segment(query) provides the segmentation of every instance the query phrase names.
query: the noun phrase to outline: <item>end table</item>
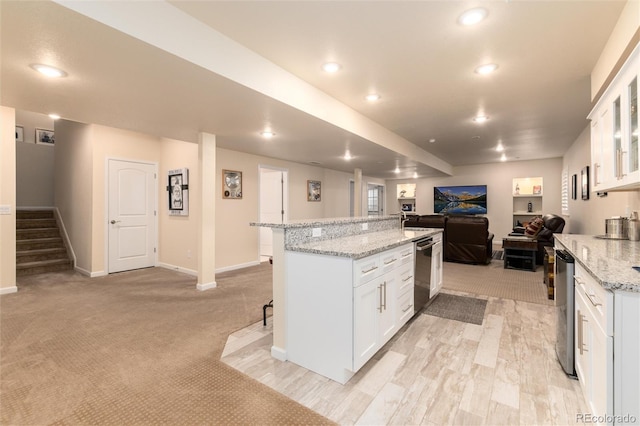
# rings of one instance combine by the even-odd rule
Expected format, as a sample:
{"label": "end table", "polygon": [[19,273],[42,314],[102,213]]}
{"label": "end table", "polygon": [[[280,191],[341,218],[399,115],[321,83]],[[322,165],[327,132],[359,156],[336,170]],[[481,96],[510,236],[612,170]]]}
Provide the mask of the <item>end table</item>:
{"label": "end table", "polygon": [[511,236],[503,238],[504,260],[504,268],[507,268],[536,271],[536,266],[537,240],[528,237]]}

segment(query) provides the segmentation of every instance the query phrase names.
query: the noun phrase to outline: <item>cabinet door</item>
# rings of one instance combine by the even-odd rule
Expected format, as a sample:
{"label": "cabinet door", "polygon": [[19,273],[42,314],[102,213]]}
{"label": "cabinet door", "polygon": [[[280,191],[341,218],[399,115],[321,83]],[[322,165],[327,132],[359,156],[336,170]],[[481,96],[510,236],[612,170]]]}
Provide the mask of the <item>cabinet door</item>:
{"label": "cabinet door", "polygon": [[614,132],[612,108],[613,108],[613,99],[609,102],[605,102],[599,117],[599,124],[601,131],[601,154],[598,168],[595,172],[598,184],[598,186],[605,189],[609,188],[615,184],[614,171],[613,167],[615,156]]}
{"label": "cabinet door", "polygon": [[396,314],[397,302],[396,290],[398,287],[400,272],[396,270],[383,275],[383,279],[380,296],[381,302],[381,307],[379,315],[380,347],[390,339],[394,335],[397,330],[396,326],[397,322]]}
{"label": "cabinet door", "polygon": [[381,304],[382,279],[378,278],[371,281],[358,287],[354,288],[354,348],[353,371],[357,371],[361,367],[372,357],[379,348],[378,343],[379,328],[378,327]]}
{"label": "cabinet door", "polygon": [[592,394],[591,406],[593,413],[599,416],[603,416],[607,414],[613,413],[613,337],[606,335],[604,331],[596,324],[592,324],[589,328],[588,350],[591,358],[591,396]]}
{"label": "cabinet door", "polygon": [[584,351],[588,345],[589,334],[589,324],[586,318],[586,302],[579,291],[576,288],[575,295],[575,315],[574,319],[575,329],[575,353],[574,358],[576,373],[581,384],[582,391],[587,402],[591,401],[591,385],[592,381],[590,376],[591,370],[588,350]]}
{"label": "cabinet door", "polygon": [[638,108],[638,77],[634,74],[630,74],[626,76],[623,97],[623,104],[622,113],[624,118],[622,124],[622,144],[619,156],[619,160],[621,167],[621,174],[620,178],[623,185],[631,185],[640,182],[640,156],[638,144],[639,135],[638,122],[639,115]]}

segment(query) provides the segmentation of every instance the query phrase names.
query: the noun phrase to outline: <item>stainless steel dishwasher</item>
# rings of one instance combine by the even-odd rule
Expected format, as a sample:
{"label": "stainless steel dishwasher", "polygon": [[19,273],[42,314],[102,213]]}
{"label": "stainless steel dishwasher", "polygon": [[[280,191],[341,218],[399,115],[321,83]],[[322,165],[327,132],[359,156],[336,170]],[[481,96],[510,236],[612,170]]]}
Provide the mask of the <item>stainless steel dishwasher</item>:
{"label": "stainless steel dishwasher", "polygon": [[415,284],[414,289],[414,312],[417,313],[426,305],[430,298],[431,288],[431,281],[433,265],[434,260],[432,255],[435,244],[442,244],[438,241],[434,241],[434,237],[430,236],[416,241],[414,280]]}
{"label": "stainless steel dishwasher", "polygon": [[574,259],[567,251],[561,250],[555,250],[555,291],[557,320],[556,329],[556,343],[555,347],[558,360],[566,374],[572,377],[576,378],[575,363],[574,338],[574,321],[575,299],[574,273],[575,269],[574,263]]}

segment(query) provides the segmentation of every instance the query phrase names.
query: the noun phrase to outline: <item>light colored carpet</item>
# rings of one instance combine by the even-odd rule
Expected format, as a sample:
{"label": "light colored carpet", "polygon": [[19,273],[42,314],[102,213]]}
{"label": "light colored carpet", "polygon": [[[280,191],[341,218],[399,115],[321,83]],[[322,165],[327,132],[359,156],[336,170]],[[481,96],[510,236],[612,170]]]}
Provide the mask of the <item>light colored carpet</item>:
{"label": "light colored carpet", "polygon": [[217,276],[218,288],[202,292],[196,290],[194,277],[160,268],[152,268],[90,279],[72,272],[51,273],[18,278],[19,292],[0,297],[0,417],[1,425],[140,425],[331,424],[328,420],[221,362],[220,357],[229,333],[262,320],[262,306],[271,299],[271,267],[266,264]]}
{"label": "light colored carpet", "polygon": [[543,266],[538,266],[535,272],[511,269],[504,269],[502,260],[493,260],[487,265],[474,265],[445,262],[443,269],[444,280],[443,288],[467,293],[490,296],[546,305],[553,305],[554,301],[548,299],[546,286],[543,281]]}

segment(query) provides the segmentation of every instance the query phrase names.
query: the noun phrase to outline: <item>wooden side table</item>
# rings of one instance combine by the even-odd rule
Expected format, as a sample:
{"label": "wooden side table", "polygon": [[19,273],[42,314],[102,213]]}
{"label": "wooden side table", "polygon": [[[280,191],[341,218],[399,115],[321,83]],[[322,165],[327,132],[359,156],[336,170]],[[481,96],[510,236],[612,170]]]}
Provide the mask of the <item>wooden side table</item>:
{"label": "wooden side table", "polygon": [[555,295],[554,290],[554,270],[555,256],[555,252],[553,247],[545,247],[544,266],[544,282],[547,287],[548,295],[548,299],[553,300]]}
{"label": "wooden side table", "polygon": [[526,237],[511,236],[503,238],[504,260],[504,269],[508,268],[535,271],[536,267],[537,240]]}

